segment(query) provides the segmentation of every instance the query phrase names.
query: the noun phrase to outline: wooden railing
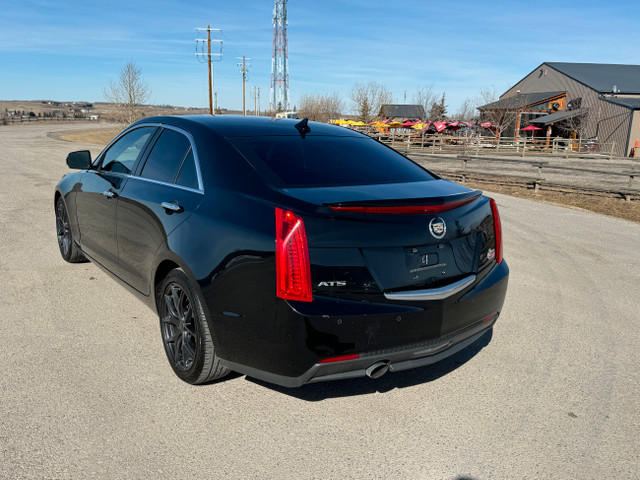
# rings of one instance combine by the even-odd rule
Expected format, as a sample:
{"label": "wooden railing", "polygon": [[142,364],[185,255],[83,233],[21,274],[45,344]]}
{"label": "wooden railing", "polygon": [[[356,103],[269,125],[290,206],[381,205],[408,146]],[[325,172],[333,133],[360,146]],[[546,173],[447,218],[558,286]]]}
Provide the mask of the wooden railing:
{"label": "wooden railing", "polygon": [[388,132],[383,133],[363,127],[356,127],[356,129],[400,151],[408,152],[416,150],[437,153],[478,154],[482,152],[493,151],[502,155],[518,155],[524,157],[528,155],[543,155],[561,156],[568,158],[572,156],[606,158],[611,159],[615,158],[616,142],[603,143],[590,139],[570,139],[558,137],[503,137],[475,135],[429,134],[417,131],[413,132],[407,129],[392,129]]}

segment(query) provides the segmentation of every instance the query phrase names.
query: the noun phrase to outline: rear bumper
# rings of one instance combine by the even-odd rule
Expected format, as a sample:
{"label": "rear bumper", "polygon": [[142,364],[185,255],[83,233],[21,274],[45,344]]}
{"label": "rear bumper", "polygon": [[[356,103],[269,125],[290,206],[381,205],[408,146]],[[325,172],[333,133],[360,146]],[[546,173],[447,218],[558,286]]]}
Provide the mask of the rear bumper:
{"label": "rear bumper", "polygon": [[387,366],[389,371],[394,372],[430,365],[451,356],[477,341],[493,326],[500,314],[471,326],[461,332],[421,344],[389,350],[388,352],[372,352],[363,354],[357,359],[331,363],[317,363],[300,376],[294,377],[276,374],[226,361],[222,361],[227,367],[253,377],[286,387],[298,387],[308,383],[356,378],[366,376],[367,369],[377,364],[382,363]]}
{"label": "rear bumper", "polygon": [[[505,261],[479,273],[476,283],[446,299],[423,301],[390,301],[381,295],[380,303],[315,297],[313,302],[307,303],[279,301],[276,323],[269,331],[271,339],[263,349],[254,348],[252,357],[221,359],[228,368],[262,380],[288,387],[296,387],[308,383],[366,376],[365,370],[378,362],[384,362],[390,371],[398,371],[432,364],[456,353],[478,340],[497,320],[505,298],[509,271]],[[358,354],[356,359],[324,363],[333,357]]]}

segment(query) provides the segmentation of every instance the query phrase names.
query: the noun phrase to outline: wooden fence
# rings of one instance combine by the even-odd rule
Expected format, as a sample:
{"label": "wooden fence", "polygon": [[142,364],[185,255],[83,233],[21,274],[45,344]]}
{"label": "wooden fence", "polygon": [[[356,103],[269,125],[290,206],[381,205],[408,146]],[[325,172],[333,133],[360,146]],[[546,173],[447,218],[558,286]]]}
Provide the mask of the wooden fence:
{"label": "wooden fence", "polygon": [[411,132],[405,129],[392,130],[388,133],[382,133],[361,127],[356,129],[402,152],[417,151],[436,153],[477,154],[491,152],[501,155],[518,155],[523,157],[527,155],[558,156],[567,158],[572,157],[589,157],[614,159],[615,142],[605,143],[598,142],[591,139],[570,139],[558,137],[549,138],[543,137],[537,138],[523,137],[504,137],[473,135],[429,134],[420,132]]}

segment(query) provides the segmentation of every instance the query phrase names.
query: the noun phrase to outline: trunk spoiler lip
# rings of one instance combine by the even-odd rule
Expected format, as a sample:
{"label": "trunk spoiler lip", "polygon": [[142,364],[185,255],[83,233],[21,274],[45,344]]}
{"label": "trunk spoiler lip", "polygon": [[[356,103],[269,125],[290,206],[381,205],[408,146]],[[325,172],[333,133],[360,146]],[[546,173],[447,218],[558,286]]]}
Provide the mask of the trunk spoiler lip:
{"label": "trunk spoiler lip", "polygon": [[470,191],[443,196],[420,198],[406,198],[402,199],[351,201],[347,202],[325,203],[324,205],[337,212],[379,213],[382,214],[387,213],[391,214],[396,213],[411,213],[415,214],[426,213],[439,213],[454,209],[463,206],[472,202],[481,196],[482,192],[478,190],[472,190]]}

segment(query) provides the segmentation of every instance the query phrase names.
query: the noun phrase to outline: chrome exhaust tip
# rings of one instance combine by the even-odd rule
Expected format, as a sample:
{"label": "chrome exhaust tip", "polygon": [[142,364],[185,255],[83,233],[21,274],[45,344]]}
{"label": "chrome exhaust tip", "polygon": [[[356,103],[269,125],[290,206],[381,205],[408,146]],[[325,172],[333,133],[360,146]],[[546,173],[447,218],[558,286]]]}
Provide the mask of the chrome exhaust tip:
{"label": "chrome exhaust tip", "polygon": [[365,374],[370,378],[376,379],[379,378],[389,371],[389,361],[380,361],[370,366],[365,370]]}

